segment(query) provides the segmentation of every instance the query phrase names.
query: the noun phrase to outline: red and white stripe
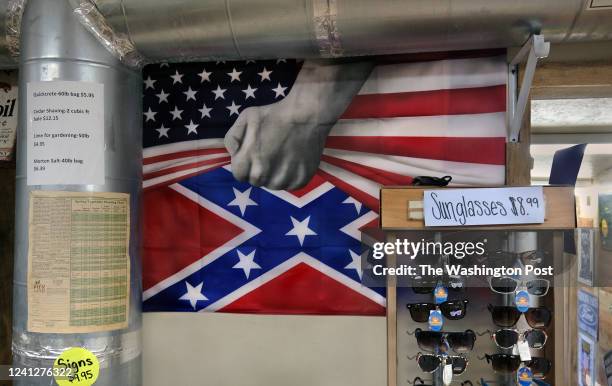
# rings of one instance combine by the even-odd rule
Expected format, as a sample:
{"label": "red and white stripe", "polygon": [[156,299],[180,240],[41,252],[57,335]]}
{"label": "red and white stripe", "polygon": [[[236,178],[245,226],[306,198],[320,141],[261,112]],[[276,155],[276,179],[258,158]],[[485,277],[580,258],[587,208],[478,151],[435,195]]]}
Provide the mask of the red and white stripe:
{"label": "red and white stripe", "polygon": [[[479,58],[442,60],[422,62],[378,65],[332,130],[327,140],[318,174],[373,210],[378,211],[378,193],[380,186],[409,184],[415,176],[437,176],[452,175],[454,185],[500,185],[504,183],[506,130],[505,125],[507,68],[504,56]],[[148,148],[144,153],[144,188],[149,189],[170,184],[197,174],[228,165],[232,160],[223,145],[223,139],[205,139]]]}
{"label": "red and white stripe", "polygon": [[505,124],[507,67],[504,56],[466,59],[455,59],[413,63],[378,65],[331,132],[327,140],[320,167],[320,174],[374,211],[378,211],[378,192],[381,185],[408,185],[415,176],[437,176],[452,175],[454,185],[500,185],[504,183],[506,129]]}

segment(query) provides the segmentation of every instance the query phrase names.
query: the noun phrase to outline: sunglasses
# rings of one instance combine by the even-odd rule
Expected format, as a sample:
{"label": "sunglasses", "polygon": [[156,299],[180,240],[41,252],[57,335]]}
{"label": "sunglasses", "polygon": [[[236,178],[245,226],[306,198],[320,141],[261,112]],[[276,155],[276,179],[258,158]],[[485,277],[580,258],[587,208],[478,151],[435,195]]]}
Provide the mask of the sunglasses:
{"label": "sunglasses", "polygon": [[458,375],[464,373],[468,365],[468,358],[461,356],[443,356],[439,355],[427,354],[418,353],[417,358],[417,362],[422,371],[429,373],[435,372],[441,365],[451,364],[453,374]]}
{"label": "sunglasses", "polygon": [[[488,308],[491,314],[493,322],[500,327],[511,327],[515,325],[522,314],[516,307],[508,306],[494,306],[489,303]],[[530,308],[524,313],[527,323],[533,328],[545,328],[550,324],[552,316],[550,311],[544,307],[538,307],[534,308]]]}
{"label": "sunglasses", "polygon": [[446,288],[450,291],[459,292],[465,289],[465,278],[458,276],[454,276],[446,275],[441,279],[434,277],[425,277],[415,278],[412,283],[412,288],[415,293],[420,294],[431,294],[440,283]]}
{"label": "sunglasses", "polygon": [[463,332],[440,332],[417,329],[415,331],[415,336],[419,347],[423,350],[431,352],[434,352],[447,344],[455,353],[465,353],[470,351],[473,349],[476,338],[476,334],[471,330],[467,330]]}
{"label": "sunglasses", "polygon": [[548,292],[551,283],[545,279],[535,279],[524,281],[518,280],[511,277],[489,277],[489,283],[490,289],[494,292],[501,294],[510,294],[515,292],[521,285],[524,286],[529,294],[535,296],[545,296]]}
{"label": "sunglasses", "polygon": [[[431,383],[427,383],[419,377],[416,377],[412,382],[413,385],[420,386],[433,386],[433,384]],[[461,382],[460,386],[474,386],[472,382],[468,380]]]}
{"label": "sunglasses", "polygon": [[[485,356],[487,363],[491,363],[494,371],[505,374],[512,373],[519,369],[521,362],[520,355],[502,354],[495,354],[491,355],[487,354]],[[546,358],[538,357],[532,357],[530,361],[523,362],[532,372],[534,378],[544,378],[552,367],[552,362]]]}
{"label": "sunglasses", "polygon": [[416,322],[424,323],[428,321],[430,312],[439,309],[446,318],[450,320],[457,320],[461,319],[465,316],[466,308],[468,302],[467,298],[462,300],[453,300],[444,302],[440,304],[426,303],[410,303],[406,305],[410,312],[412,319]]}
{"label": "sunglasses", "polygon": [[491,335],[492,338],[498,347],[508,349],[512,348],[522,338],[527,342],[530,348],[538,349],[543,348],[547,340],[547,335],[545,331],[536,329],[529,330],[521,333],[513,329],[499,329]]}

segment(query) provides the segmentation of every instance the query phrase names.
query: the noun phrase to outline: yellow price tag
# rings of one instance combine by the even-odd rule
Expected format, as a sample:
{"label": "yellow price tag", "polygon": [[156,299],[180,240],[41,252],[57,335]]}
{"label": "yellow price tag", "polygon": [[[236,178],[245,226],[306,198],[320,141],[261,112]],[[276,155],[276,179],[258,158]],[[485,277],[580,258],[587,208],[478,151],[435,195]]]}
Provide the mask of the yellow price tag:
{"label": "yellow price tag", "polygon": [[99,362],[95,355],[90,351],[81,347],[73,347],[64,351],[54,362],[54,371],[55,379],[59,386],[89,386],[95,383],[99,375]]}

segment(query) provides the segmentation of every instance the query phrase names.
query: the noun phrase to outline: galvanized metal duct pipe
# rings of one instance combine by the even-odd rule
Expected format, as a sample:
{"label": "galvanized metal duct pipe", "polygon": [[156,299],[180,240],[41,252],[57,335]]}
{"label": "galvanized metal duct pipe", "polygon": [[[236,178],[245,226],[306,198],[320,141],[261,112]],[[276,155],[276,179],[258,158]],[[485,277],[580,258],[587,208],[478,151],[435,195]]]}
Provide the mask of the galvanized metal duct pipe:
{"label": "galvanized metal duct pipe", "polygon": [[[592,6],[592,0],[469,0],[239,0],[69,0],[86,14],[93,8],[97,14],[93,18],[94,29],[103,30],[101,23],[135,47],[134,53],[139,52],[148,62],[287,57],[306,58],[458,50],[519,46],[533,33],[541,33],[552,43],[612,40],[612,6]],[[0,0],[0,68],[15,67],[8,51],[18,52],[11,39],[15,19],[20,16],[10,8],[25,0]],[[107,29],[100,36],[108,38]],[[111,38],[110,45],[117,43]]]}
{"label": "galvanized metal duct pipe", "polygon": [[[142,82],[140,73],[126,68],[114,57],[80,24],[67,0],[28,0],[23,17],[21,39],[18,149],[17,156],[16,218],[16,238],[14,284],[13,343],[14,365],[19,366],[50,367],[57,356],[64,350],[74,346],[87,348],[99,358],[101,369],[96,385],[141,385],[140,333],[141,325],[140,205],[142,179],[142,111],[141,104]],[[41,333],[28,331],[28,290],[33,291],[28,279],[28,260],[30,193],[40,191],[85,192],[85,197],[95,192],[117,192],[129,194],[129,222],[130,226],[129,249],[130,275],[128,328],[92,333]],[[29,138],[32,134],[27,127],[31,120],[27,85],[39,81],[54,87],[60,80],[103,85],[103,141],[94,144],[103,150],[104,170],[100,184],[40,185],[28,185],[27,176],[33,171],[28,166]],[[20,384],[37,385],[51,385],[53,381],[45,377],[33,377]],[[79,228],[79,237],[88,237],[88,232],[101,231],[95,228]],[[66,108],[79,107],[72,105]]]}
{"label": "galvanized metal duct pipe", "polygon": [[541,33],[552,43],[603,40],[612,40],[612,7],[589,8],[592,0],[377,0],[173,0],[91,0],[115,32],[130,39],[138,51],[150,61],[182,61],[198,59],[229,59],[290,57],[301,58],[457,50],[520,46],[533,33]]}

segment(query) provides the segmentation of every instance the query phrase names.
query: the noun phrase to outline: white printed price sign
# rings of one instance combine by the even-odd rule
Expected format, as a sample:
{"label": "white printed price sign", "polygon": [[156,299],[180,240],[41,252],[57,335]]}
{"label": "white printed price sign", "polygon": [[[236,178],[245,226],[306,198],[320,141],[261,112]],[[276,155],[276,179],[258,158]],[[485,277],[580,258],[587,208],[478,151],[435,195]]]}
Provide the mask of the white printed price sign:
{"label": "white printed price sign", "polygon": [[104,154],[104,91],[103,84],[88,82],[61,81],[27,83],[27,157],[28,161],[27,178],[27,185],[104,184],[105,175]]}
{"label": "white printed price sign", "polygon": [[424,191],[424,217],[426,226],[464,226],[518,224],[530,224],[543,223],[545,218],[545,204],[542,186],[536,187],[486,188],[462,189],[428,190]]}

